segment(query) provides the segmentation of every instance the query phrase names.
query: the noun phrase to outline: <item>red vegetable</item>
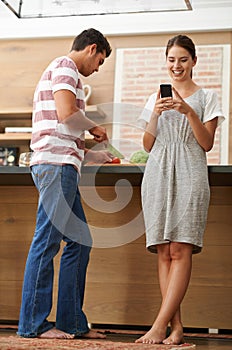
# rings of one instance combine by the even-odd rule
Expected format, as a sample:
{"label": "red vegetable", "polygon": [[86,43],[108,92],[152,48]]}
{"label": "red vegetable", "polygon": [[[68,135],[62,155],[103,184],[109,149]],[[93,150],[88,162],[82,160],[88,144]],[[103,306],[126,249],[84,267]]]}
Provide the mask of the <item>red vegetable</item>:
{"label": "red vegetable", "polygon": [[105,162],[108,164],[120,164],[121,162],[120,158],[116,157],[114,157],[111,162]]}
{"label": "red vegetable", "polygon": [[120,164],[121,162],[120,158],[116,157],[113,158],[111,163],[116,164]]}

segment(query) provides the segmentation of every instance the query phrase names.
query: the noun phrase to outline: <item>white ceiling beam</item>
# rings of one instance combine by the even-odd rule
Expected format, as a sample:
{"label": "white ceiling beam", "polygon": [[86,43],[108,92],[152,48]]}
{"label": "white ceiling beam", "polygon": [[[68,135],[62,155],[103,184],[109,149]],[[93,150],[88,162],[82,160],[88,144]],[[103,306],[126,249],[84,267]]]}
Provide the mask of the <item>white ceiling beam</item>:
{"label": "white ceiling beam", "polygon": [[217,31],[232,30],[232,3],[230,7],[216,8],[202,8],[197,10],[178,12],[150,13],[134,14],[82,16],[78,17],[74,16],[70,17],[59,17],[51,19],[47,18],[35,19],[19,19],[14,16],[6,19],[1,18],[0,25],[0,38],[22,38],[45,37],[58,37],[75,36],[81,31],[86,28],[93,27],[101,31],[106,35],[119,35],[155,33],[161,33],[205,31]]}

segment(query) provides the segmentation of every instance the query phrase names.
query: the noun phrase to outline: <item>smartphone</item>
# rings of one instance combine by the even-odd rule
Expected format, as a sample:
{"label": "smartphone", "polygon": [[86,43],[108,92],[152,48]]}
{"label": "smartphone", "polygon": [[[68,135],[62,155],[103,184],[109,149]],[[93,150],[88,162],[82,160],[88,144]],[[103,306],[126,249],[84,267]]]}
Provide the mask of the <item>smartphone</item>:
{"label": "smartphone", "polygon": [[160,87],[160,92],[161,98],[166,97],[172,97],[172,88],[171,84],[161,84]]}

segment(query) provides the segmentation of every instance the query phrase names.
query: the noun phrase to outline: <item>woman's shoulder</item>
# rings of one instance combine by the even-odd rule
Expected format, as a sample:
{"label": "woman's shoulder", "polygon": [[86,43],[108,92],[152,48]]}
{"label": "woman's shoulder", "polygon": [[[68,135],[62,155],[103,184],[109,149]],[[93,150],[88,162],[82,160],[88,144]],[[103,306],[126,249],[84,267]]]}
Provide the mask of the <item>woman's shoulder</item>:
{"label": "woman's shoulder", "polygon": [[[143,109],[142,110],[140,115],[138,119],[138,122],[140,126],[145,127],[145,126],[142,121],[144,121],[147,123],[149,122],[152,112],[153,111],[156,99],[157,93],[154,93],[149,96]],[[142,125],[141,123],[142,122]]]}
{"label": "woman's shoulder", "polygon": [[152,111],[156,100],[157,95],[156,91],[155,93],[153,93],[148,97],[145,108],[146,108],[150,109],[151,107]]}
{"label": "woman's shoulder", "polygon": [[155,101],[157,96],[157,93],[155,92],[153,93],[148,97],[148,102],[150,100]]}
{"label": "woman's shoulder", "polygon": [[217,93],[214,89],[206,88],[201,88],[201,90],[206,97],[206,99],[211,99],[209,98],[217,97]]}
{"label": "woman's shoulder", "polygon": [[218,96],[217,92],[213,89],[207,88],[200,88],[197,92],[199,93],[196,96],[196,98],[198,98],[204,106],[213,103],[213,104],[216,103],[218,100]]}

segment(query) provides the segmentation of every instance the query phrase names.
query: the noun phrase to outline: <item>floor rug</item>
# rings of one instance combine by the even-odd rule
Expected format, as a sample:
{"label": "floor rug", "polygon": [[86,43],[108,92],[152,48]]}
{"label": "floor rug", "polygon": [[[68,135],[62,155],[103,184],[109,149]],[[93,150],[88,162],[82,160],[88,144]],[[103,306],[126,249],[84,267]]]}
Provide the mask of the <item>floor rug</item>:
{"label": "floor rug", "polygon": [[[232,334],[227,334],[209,333],[193,333],[187,332],[189,333],[184,333],[184,338],[196,338],[215,339],[232,339]],[[131,330],[126,330],[128,329],[123,330],[111,329],[104,329],[104,333],[107,334],[135,334],[139,336],[140,336],[146,333],[145,331]],[[102,331],[102,329],[97,329],[100,331]]]}
{"label": "floor rug", "polygon": [[0,337],[0,349],[3,350],[134,350],[185,350],[196,349],[196,345],[187,343],[179,345],[161,345],[140,344],[120,342],[116,342],[104,340],[85,340],[75,339],[71,340],[55,339],[44,339],[32,338],[28,339],[15,336],[7,336],[5,337]]}

